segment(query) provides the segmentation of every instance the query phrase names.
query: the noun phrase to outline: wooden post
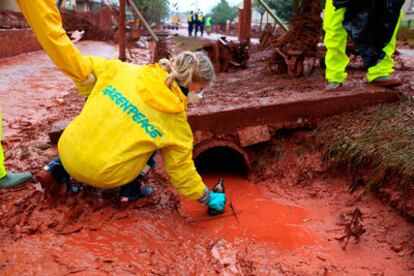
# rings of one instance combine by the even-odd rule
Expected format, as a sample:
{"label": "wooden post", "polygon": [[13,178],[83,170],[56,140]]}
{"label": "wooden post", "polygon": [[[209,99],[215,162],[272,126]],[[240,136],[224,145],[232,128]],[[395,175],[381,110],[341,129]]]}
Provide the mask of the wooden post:
{"label": "wooden post", "polygon": [[252,9],[252,5],[251,0],[244,0],[244,5],[243,9],[244,13],[244,18],[243,23],[245,27],[244,32],[244,40],[245,40],[249,43],[250,43],[251,33],[251,25]]}
{"label": "wooden post", "polygon": [[118,32],[119,36],[118,40],[119,44],[119,59],[123,61],[127,60],[126,59],[126,54],[125,50],[126,46],[125,25],[125,12],[126,0],[120,0],[119,13],[119,28]]}
{"label": "wooden post", "polygon": [[250,44],[251,32],[251,12],[252,8],[251,4],[251,0],[244,0],[243,9],[239,9],[239,20],[238,33],[238,37],[239,41],[246,41]]}
{"label": "wooden post", "polygon": [[242,36],[243,32],[244,24],[243,25],[244,14],[243,9],[239,9],[238,12],[238,31],[237,36],[238,34],[238,39],[240,42],[243,38],[243,34]]}

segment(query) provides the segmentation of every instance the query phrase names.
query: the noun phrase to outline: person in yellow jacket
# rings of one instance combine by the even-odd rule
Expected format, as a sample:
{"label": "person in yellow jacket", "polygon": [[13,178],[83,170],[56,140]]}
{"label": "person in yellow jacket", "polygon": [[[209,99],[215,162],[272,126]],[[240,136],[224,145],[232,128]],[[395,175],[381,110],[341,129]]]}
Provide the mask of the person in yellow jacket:
{"label": "person in yellow jacket", "polygon": [[194,27],[195,22],[194,21],[194,13],[192,10],[188,16],[187,16],[188,32],[188,36],[192,36],[192,34]]}
{"label": "person in yellow jacket", "polygon": [[185,94],[189,91],[199,92],[211,84],[215,78],[214,68],[207,56],[200,52],[183,52],[170,60],[164,59],[157,64],[139,66],[119,61],[90,56],[83,57],[69,39],[62,27],[61,17],[53,1],[31,1],[17,0],[21,10],[42,46],[50,57],[61,70],[72,78],[80,94],[88,98],[80,114],[67,126],[58,143],[59,158],[51,162],[38,176],[39,181],[52,193],[62,183],[67,182],[70,176],[82,183],[100,188],[126,187],[124,197],[133,200],[142,196],[140,185],[136,179],[153,153],[158,150],[162,156],[164,165],[171,182],[181,195],[193,200],[197,200],[211,208],[221,212],[225,207],[226,195],[209,191],[196,170],[192,159],[193,137],[187,118],[187,99]]}
{"label": "person in yellow jacket", "polygon": [[3,150],[1,145],[2,131],[2,115],[0,110],[0,189],[5,189],[13,187],[22,184],[26,182],[32,178],[31,174],[26,172],[22,173],[7,173],[7,172],[4,165],[4,155]]}
{"label": "person in yellow jacket", "polygon": [[[325,32],[324,42],[327,48],[327,52],[325,57],[326,73],[326,78],[328,82],[328,89],[335,89],[342,86],[347,76],[345,70],[349,62],[349,58],[346,53],[347,41],[347,33],[343,25],[343,21],[345,16],[346,8],[342,8],[336,9],[333,3],[333,0],[327,0],[326,2],[323,27]],[[396,45],[396,37],[399,26],[398,22],[390,42],[383,48],[385,55],[383,59],[380,62],[373,66],[368,68],[367,77],[368,82],[377,85],[387,87],[393,87],[402,84],[400,80],[391,77],[391,75],[394,71],[393,67],[394,63],[392,56],[395,51]]]}
{"label": "person in yellow jacket", "polygon": [[204,33],[205,23],[205,17],[202,12],[199,12],[198,15],[198,19],[197,21],[199,25],[199,28],[201,36],[202,37]]}

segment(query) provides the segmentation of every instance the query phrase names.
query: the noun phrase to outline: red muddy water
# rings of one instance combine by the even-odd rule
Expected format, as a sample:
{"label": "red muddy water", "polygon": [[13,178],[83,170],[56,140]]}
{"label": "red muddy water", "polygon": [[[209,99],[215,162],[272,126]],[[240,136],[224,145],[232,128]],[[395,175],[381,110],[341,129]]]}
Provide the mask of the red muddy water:
{"label": "red muddy water", "polygon": [[[299,225],[307,218],[307,214],[306,210],[298,206],[282,204],[275,200],[266,199],[259,188],[240,176],[224,175],[227,200],[227,210],[223,215],[216,218],[207,216],[205,207],[201,206],[195,202],[187,200],[183,200],[183,206],[184,214],[189,215],[189,222],[193,223],[195,227],[203,229],[216,238],[221,237],[229,241],[233,242],[237,239],[253,240],[255,241],[271,243],[281,249],[289,249],[313,243],[311,233]],[[220,176],[216,175],[210,175],[203,178],[206,184],[212,188]]]}

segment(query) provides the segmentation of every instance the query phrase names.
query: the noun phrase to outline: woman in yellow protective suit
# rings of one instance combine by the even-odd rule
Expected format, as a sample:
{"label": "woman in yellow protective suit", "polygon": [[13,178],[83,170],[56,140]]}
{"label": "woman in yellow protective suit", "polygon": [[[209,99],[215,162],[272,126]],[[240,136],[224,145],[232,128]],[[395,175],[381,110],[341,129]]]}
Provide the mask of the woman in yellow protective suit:
{"label": "woman in yellow protective suit", "polygon": [[25,173],[7,173],[4,164],[4,155],[1,144],[2,130],[2,115],[0,110],[0,189],[5,189],[13,187],[23,183],[31,179],[32,175],[29,173],[23,172]]}
{"label": "woman in yellow protective suit", "polygon": [[128,200],[134,200],[149,193],[141,189],[137,177],[153,153],[158,150],[163,158],[163,163],[173,186],[184,196],[190,199],[196,200],[219,212],[224,209],[226,198],[224,194],[219,194],[209,191],[196,170],[192,159],[193,137],[186,115],[187,103],[186,92],[191,91],[198,92],[213,82],[215,75],[213,67],[207,56],[200,52],[183,52],[169,61],[165,59],[158,64],[139,66],[115,60],[109,60],[99,57],[82,57],[66,35],[62,27],[60,15],[52,0],[38,1],[30,1],[18,0],[22,12],[45,50],[58,68],[72,78],[80,94],[89,98],[78,117],[67,126],[58,143],[60,158],[53,161],[37,177],[47,190],[54,190],[61,182],[68,182],[69,176],[85,184],[100,188],[108,188],[125,187],[121,191],[121,195]]}
{"label": "woman in yellow protective suit", "polygon": [[[326,71],[326,78],[328,82],[328,89],[333,89],[341,87],[347,76],[345,69],[349,62],[349,58],[346,53],[347,41],[347,33],[343,25],[344,18],[346,12],[346,8],[342,8],[336,9],[333,3],[333,0],[326,0],[323,25],[325,32],[324,42],[327,48],[327,52],[325,57]],[[400,85],[402,81],[390,77],[394,71],[393,67],[394,63],[392,56],[396,47],[396,37],[399,25],[399,20],[398,22],[391,39],[387,45],[382,49],[385,54],[383,59],[375,65],[368,68],[367,77],[368,82],[385,87],[391,87]]]}

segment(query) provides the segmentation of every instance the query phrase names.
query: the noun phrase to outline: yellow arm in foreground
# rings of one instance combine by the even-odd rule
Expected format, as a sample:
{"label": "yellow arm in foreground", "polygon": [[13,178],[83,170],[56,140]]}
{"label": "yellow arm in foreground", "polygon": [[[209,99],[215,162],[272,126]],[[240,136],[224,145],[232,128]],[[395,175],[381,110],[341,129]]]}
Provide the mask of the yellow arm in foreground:
{"label": "yellow arm in foreground", "polygon": [[194,200],[198,200],[202,198],[204,193],[206,189],[206,185],[203,182],[200,176],[197,172],[192,158],[192,147],[167,147],[160,150],[163,160],[164,166],[169,177],[171,183],[177,190],[180,194],[189,199]]}
{"label": "yellow arm in foreground", "polygon": [[54,0],[16,0],[17,4],[19,5],[20,9],[36,36],[41,45],[58,69],[75,81],[80,82],[87,81],[91,72],[91,68],[87,61],[83,59],[79,51],[67,36],[65,31],[62,26],[62,20],[58,9],[56,8]]}

